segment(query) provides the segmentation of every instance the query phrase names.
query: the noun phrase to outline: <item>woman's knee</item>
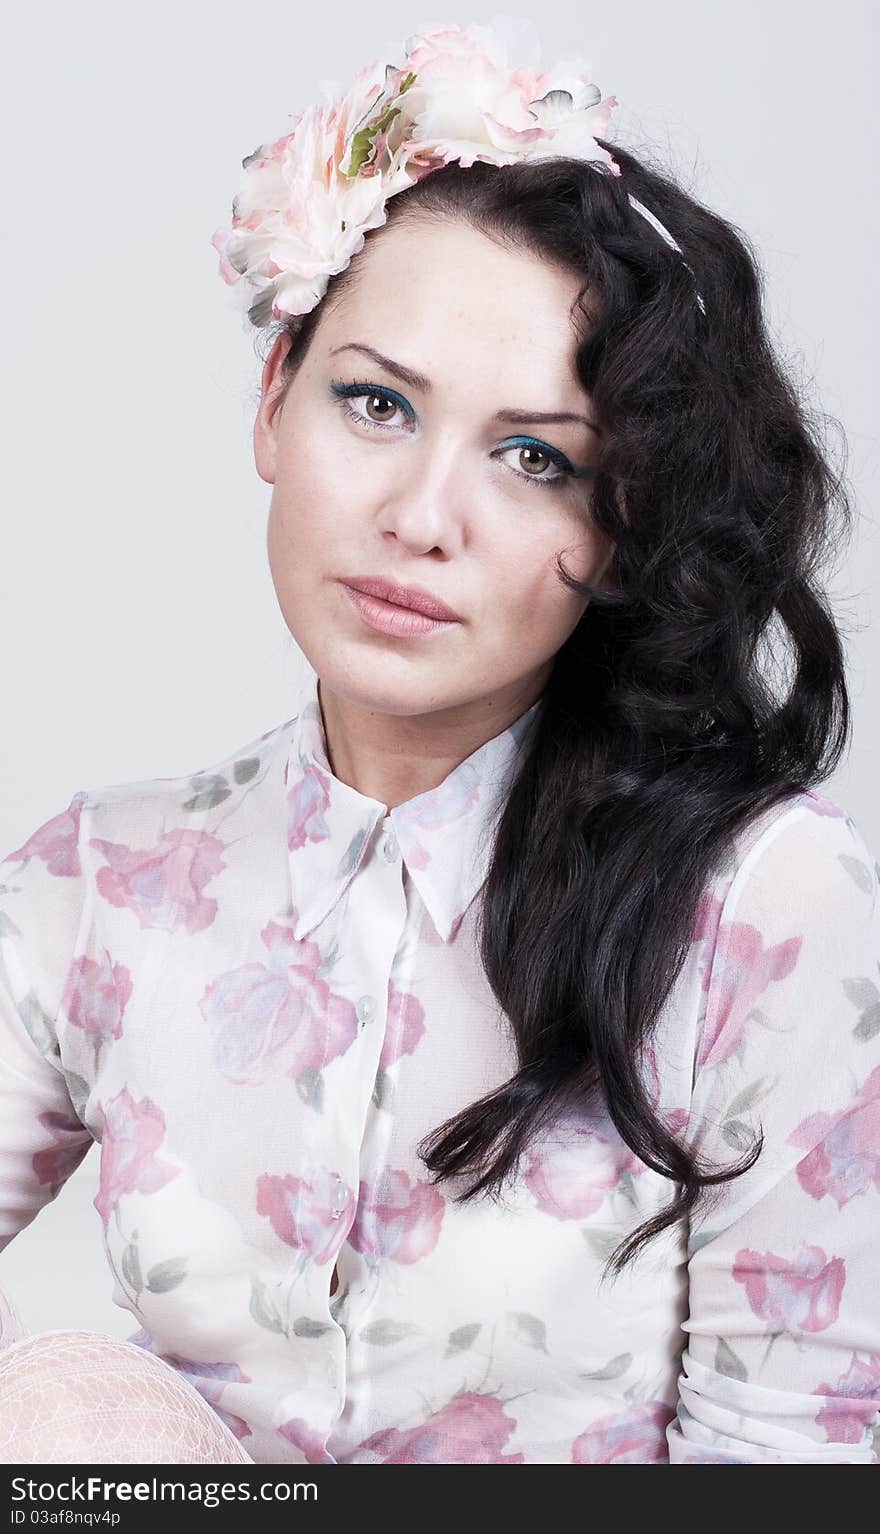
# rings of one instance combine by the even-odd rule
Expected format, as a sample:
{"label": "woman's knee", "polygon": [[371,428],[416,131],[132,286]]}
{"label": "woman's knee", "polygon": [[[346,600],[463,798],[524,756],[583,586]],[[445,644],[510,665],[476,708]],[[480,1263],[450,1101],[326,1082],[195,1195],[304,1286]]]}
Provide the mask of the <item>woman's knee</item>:
{"label": "woman's knee", "polygon": [[161,1359],[130,1342],[90,1331],[65,1329],[24,1336],[0,1352],[0,1439],[5,1463],[251,1463],[248,1455],[214,1410],[181,1374]]}

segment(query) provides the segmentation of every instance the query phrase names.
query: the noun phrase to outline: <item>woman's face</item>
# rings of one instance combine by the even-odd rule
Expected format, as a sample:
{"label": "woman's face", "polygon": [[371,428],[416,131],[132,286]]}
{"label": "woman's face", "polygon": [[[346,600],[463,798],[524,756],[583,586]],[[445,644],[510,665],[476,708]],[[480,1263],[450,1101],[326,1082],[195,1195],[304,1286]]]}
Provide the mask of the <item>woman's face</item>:
{"label": "woman's face", "polygon": [[[412,221],[389,227],[363,249],[355,286],[321,316],[306,355],[279,410],[280,368],[290,338],[279,336],[265,364],[254,440],[257,471],[272,487],[267,546],[272,578],[288,629],[327,689],[369,711],[408,716],[451,710],[513,719],[542,693],[555,654],[578,623],[587,603],[561,583],[554,568],[557,554],[578,578],[600,582],[614,549],[589,516],[591,474],[600,446],[590,402],[574,373],[575,339],[569,315],[580,285],[577,277],[528,255],[502,248],[461,222]],[[377,576],[428,591],[460,616],[412,638],[381,632],[366,622],[345,582]]]}

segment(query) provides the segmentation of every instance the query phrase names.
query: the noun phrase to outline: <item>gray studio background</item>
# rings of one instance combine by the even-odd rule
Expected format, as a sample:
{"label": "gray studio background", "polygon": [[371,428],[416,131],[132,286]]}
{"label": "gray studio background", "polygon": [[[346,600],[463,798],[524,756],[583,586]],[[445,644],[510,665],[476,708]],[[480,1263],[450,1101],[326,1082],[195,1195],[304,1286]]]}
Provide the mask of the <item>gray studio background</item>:
{"label": "gray studio background", "polygon": [[[4,23],[3,420],[5,429],[0,620],[4,690],[0,856],[13,849],[82,788],[193,771],[294,714],[307,670],[277,610],[264,550],[269,488],[256,476],[250,444],[261,364],[218,272],[210,233],[226,219],[245,153],[289,130],[288,117],[313,101],[324,78],[348,87],[357,68],[427,24],[489,20],[497,9],[538,21],[545,63],[578,52],[591,59],[599,88],[620,97],[610,136],[625,146],[658,148],[692,191],[748,233],[762,255],[772,333],[817,405],[842,423],[849,446],[847,470],[859,513],[856,534],[830,585],[847,639],[855,721],[851,754],[824,789],[851,813],[875,854],[880,854],[878,706],[878,467],[875,262],[878,246],[875,6],[854,0],[792,6],[791,0],[623,0],[614,7],[543,0],[541,6],[440,4],[433,10],[387,0],[379,10],[344,3],[304,9],[269,0],[247,14],[227,0],[153,0],[149,7],[90,0],[73,7],[14,7]],[[0,1257],[0,1285],[12,1294],[28,1330],[81,1325],[125,1337],[138,1321],[113,1305],[96,1210],[96,1148],[57,1197]]]}

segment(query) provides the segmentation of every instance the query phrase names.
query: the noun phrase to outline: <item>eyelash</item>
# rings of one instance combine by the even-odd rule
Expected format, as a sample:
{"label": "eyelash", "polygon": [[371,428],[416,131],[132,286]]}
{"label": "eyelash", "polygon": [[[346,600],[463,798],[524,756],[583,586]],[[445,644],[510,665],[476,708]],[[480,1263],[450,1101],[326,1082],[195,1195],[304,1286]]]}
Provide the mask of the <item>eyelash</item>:
{"label": "eyelash", "polygon": [[[360,425],[373,429],[394,431],[400,429],[390,424],[374,421],[352,409],[347,402],[351,399],[375,395],[391,400],[408,415],[410,420],[413,418],[401,397],[389,389],[358,380],[348,384],[332,382],[330,386],[333,395],[345,414]],[[567,480],[584,476],[590,471],[575,469],[566,456],[556,449],[535,439],[521,438],[500,452],[510,452],[516,448],[535,447],[551,461],[561,472],[550,478],[542,478],[524,473],[520,470],[510,469],[516,476],[527,483],[543,488],[563,488]]]}

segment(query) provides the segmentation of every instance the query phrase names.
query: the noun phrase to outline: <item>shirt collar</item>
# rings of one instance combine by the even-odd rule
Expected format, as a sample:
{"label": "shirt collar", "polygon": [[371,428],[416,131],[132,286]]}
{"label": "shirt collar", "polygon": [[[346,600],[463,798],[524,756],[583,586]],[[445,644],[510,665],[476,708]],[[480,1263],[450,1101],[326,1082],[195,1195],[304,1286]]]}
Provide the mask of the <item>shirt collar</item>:
{"label": "shirt collar", "polygon": [[514,722],[467,757],[438,786],[386,812],[386,805],[339,781],[330,768],[315,676],[302,708],[292,723],[285,773],[288,842],[297,942],[310,934],[337,903],[356,874],[386,818],[390,821],[405,865],[443,942],[453,939],[464,914],[488,874],[497,819],[504,805],[529,728],[536,719],[541,698]]}

